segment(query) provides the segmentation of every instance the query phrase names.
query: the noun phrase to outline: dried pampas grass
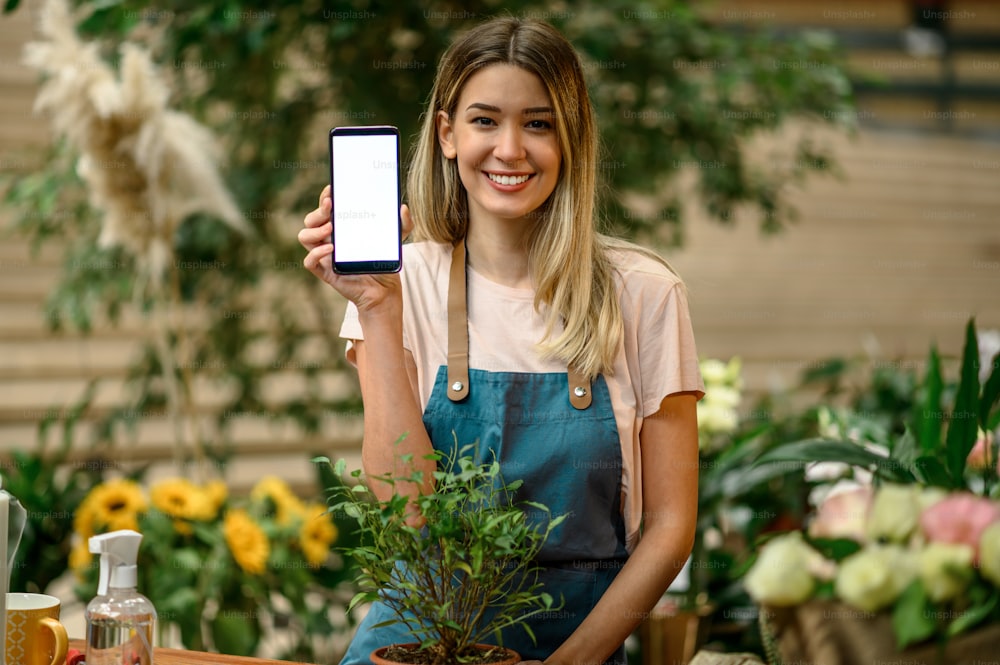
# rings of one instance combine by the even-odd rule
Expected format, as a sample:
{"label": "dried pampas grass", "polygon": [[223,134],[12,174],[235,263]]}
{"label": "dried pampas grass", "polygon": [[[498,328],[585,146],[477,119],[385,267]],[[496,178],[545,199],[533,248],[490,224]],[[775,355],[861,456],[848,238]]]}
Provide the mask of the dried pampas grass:
{"label": "dried pampas grass", "polygon": [[197,211],[215,216],[242,233],[251,232],[223,183],[218,171],[219,152],[209,131],[187,115],[168,109],[169,91],[144,48],[128,43],[121,45],[120,79],[100,56],[96,44],[82,42],[76,34],[72,17],[65,0],[47,0],[41,14],[40,31],[45,40],[26,45],[25,62],[45,75],[34,107],[50,115],[55,130],[81,155],[76,170],[88,186],[90,203],[103,214],[99,244],[103,247],[122,246],[135,255],[139,266],[154,283],[160,282],[172,264],[174,232],[186,217]]}

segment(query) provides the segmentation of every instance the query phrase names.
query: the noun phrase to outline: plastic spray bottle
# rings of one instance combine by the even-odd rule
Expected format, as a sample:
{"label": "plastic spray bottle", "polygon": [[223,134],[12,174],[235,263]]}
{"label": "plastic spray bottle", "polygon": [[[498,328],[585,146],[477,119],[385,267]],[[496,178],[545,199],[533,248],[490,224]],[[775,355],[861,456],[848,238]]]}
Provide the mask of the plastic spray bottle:
{"label": "plastic spray bottle", "polygon": [[85,614],[87,630],[86,653],[86,665],[153,665],[153,630],[156,619],[156,611],[151,601],[137,591],[137,557],[142,535],[134,530],[120,530],[91,537],[88,542],[90,552],[101,556],[98,594],[87,606]]}

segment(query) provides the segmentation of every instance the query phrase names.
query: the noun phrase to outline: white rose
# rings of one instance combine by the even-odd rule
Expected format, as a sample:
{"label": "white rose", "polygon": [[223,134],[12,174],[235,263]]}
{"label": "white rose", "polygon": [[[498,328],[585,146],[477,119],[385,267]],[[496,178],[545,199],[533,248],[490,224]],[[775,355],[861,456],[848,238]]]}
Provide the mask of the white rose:
{"label": "white rose", "polygon": [[698,426],[701,431],[709,433],[728,433],[734,431],[738,424],[738,414],[735,409],[711,400],[703,399],[697,405]]}
{"label": "white rose", "polygon": [[868,538],[873,541],[884,539],[894,542],[903,542],[912,534],[918,523],[920,513],[919,490],[916,486],[887,484],[881,487],[875,494],[868,518],[867,531]]}
{"label": "white rose", "polygon": [[711,384],[726,384],[728,377],[727,365],[720,360],[711,358],[700,361],[700,369],[703,381],[707,386]]}
{"label": "white rose", "polygon": [[986,528],[981,535],[979,552],[982,575],[993,582],[996,586],[1000,587],[1000,521]]}
{"label": "white rose", "polygon": [[919,553],[919,571],[920,579],[929,597],[935,602],[940,602],[954,598],[964,591],[972,576],[972,564],[975,552],[972,547],[962,544],[931,542]]}
{"label": "white rose", "polygon": [[763,546],[754,564],[744,578],[744,585],[750,596],[759,602],[775,606],[789,606],[799,604],[808,599],[814,591],[815,581],[810,571],[822,556],[803,541],[801,533],[792,532],[774,538]]}
{"label": "white rose", "polygon": [[855,607],[870,612],[874,612],[892,604],[916,576],[916,566],[912,555],[901,547],[896,545],[876,546],[867,547],[848,557],[841,563],[835,582],[835,591],[840,598]]}

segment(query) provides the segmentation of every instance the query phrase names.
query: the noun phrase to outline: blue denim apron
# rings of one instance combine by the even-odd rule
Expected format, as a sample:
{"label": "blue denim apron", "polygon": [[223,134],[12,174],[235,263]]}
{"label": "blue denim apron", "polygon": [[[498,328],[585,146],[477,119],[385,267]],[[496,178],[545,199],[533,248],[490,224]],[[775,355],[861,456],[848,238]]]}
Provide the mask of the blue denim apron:
{"label": "blue denim apron", "polygon": [[[544,503],[554,516],[564,514],[568,517],[552,531],[536,560],[542,567],[539,579],[560,608],[529,618],[528,623],[537,638],[536,644],[520,626],[502,631],[502,644],[517,651],[525,660],[548,658],[582,622],[603,595],[626,560],[625,527],[621,511],[621,484],[622,462],[619,436],[606,382],[599,376],[588,388],[581,388],[574,373],[541,373],[495,372],[467,368],[467,339],[449,341],[449,366],[440,367],[422,420],[435,448],[450,454],[457,442],[460,447],[478,442],[477,453],[486,459],[496,455],[505,481],[524,480],[516,498]],[[373,650],[390,644],[415,641],[402,623],[370,628],[395,616],[387,606],[378,601],[362,621],[341,665],[366,665]],[[449,311],[459,310],[464,319],[464,245],[459,242],[452,261],[461,267],[461,304],[450,300]],[[620,646],[605,665],[626,665],[624,646]],[[451,353],[464,342],[464,352]]]}

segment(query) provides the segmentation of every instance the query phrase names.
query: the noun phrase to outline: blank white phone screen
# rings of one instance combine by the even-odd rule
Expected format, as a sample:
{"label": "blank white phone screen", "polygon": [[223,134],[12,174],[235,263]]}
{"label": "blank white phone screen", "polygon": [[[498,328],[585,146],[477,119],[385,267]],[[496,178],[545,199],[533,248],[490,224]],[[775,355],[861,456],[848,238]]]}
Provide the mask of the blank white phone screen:
{"label": "blank white phone screen", "polygon": [[335,262],[372,261],[395,261],[399,259],[398,156],[397,137],[393,135],[333,135],[333,171],[332,189]]}

